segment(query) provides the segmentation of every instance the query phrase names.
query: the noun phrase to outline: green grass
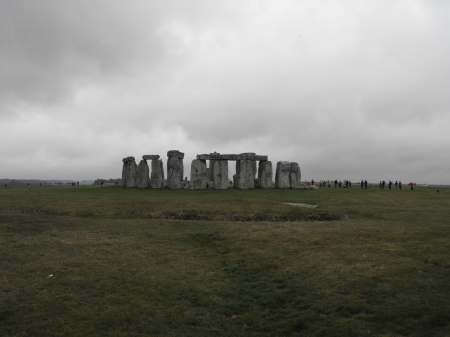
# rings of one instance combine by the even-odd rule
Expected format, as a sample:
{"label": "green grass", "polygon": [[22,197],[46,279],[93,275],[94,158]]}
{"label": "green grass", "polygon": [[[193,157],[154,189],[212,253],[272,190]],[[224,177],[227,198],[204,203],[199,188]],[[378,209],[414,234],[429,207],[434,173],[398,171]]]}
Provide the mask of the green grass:
{"label": "green grass", "polygon": [[[334,336],[450,336],[450,188],[417,187],[415,191],[343,189],[299,190],[203,191],[138,190],[109,188],[65,187],[0,188],[0,336]],[[320,205],[315,209],[295,208],[281,202],[296,202]]]}

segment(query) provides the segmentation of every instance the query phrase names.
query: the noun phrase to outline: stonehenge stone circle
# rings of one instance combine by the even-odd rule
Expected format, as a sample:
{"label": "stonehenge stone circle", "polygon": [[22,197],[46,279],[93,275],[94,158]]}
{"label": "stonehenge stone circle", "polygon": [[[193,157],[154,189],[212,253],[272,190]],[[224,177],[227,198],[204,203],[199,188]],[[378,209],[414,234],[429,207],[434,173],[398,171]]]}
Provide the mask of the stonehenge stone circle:
{"label": "stonehenge stone circle", "polygon": [[[123,164],[122,171],[121,187],[130,188],[147,188],[160,189],[166,187],[170,189],[189,189],[200,190],[209,188],[218,189],[227,189],[231,187],[238,189],[268,188],[293,189],[300,188],[301,172],[298,163],[294,162],[281,161],[277,162],[274,185],[272,161],[268,161],[268,156],[257,155],[253,153],[227,154],[214,153],[197,155],[192,162],[190,180],[184,177],[183,153],[177,150],[169,150],[167,154],[167,180],[165,180],[163,162],[158,155],[143,155],[138,167],[136,163],[135,158],[131,156],[122,159]],[[233,182],[229,181],[228,170],[228,161],[236,161],[236,173],[233,177]],[[148,164],[147,160],[151,160],[151,171]],[[209,161],[209,168],[206,162]]]}

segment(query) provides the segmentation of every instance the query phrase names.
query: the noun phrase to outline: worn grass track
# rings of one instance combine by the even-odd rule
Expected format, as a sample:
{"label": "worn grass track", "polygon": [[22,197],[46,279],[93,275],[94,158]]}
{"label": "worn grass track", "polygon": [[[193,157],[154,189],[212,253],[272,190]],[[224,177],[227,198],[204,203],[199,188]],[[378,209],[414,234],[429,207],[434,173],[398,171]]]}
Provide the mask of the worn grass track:
{"label": "worn grass track", "polygon": [[[419,187],[414,191],[342,189],[305,190],[201,191],[163,191],[65,187],[0,189],[0,336],[450,336],[450,190]],[[299,202],[319,205],[318,209],[303,209],[281,204],[281,202]]]}

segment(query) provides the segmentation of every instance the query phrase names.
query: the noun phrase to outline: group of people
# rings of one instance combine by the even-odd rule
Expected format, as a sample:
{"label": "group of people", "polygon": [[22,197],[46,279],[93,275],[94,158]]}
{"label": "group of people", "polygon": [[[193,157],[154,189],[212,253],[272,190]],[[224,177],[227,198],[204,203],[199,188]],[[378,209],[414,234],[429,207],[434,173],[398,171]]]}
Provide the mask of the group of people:
{"label": "group of people", "polygon": [[[331,188],[332,185],[334,185],[334,188],[352,188],[352,182],[349,180],[339,180],[335,179],[337,180],[323,180],[319,181],[319,188],[324,188],[326,187]],[[314,185],[314,180],[312,180],[310,185]],[[366,182],[366,187],[367,185],[367,180]]]}
{"label": "group of people", "polygon": [[[390,179],[387,185],[390,190],[391,190],[393,186],[394,186],[396,190],[401,190],[402,188],[402,182],[400,181],[395,181],[395,183],[393,183]],[[383,180],[379,182],[379,187],[380,189],[384,189],[386,184],[386,181]],[[411,186],[411,190],[413,190],[414,184],[412,183],[408,184]]]}
{"label": "group of people", "polygon": [[[329,188],[334,184],[334,188],[352,188],[352,183],[350,180],[346,180],[340,181],[342,180],[320,180],[318,184],[320,188],[324,188],[328,187]],[[390,191],[393,187],[397,190],[402,190],[402,182],[396,180],[394,184],[390,179],[387,184]],[[361,180],[360,185],[361,189],[368,189],[368,184],[367,180]],[[386,181],[382,180],[379,184],[379,189],[384,189],[386,185]],[[309,181],[311,182],[306,182],[305,186],[306,185],[313,185],[315,184],[314,180]],[[408,184],[413,191],[415,184],[411,182]]]}

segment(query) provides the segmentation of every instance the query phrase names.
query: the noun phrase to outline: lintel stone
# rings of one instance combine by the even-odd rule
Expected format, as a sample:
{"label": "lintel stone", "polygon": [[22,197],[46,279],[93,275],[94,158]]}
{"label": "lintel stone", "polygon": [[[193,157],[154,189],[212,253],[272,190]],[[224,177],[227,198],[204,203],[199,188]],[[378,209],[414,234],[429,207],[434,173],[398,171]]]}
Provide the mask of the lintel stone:
{"label": "lintel stone", "polygon": [[124,160],[121,160],[125,163],[128,162],[135,161],[135,158],[131,156],[127,157],[122,159]]}
{"label": "lintel stone", "polygon": [[142,158],[143,160],[147,160],[160,159],[160,156],[158,155],[143,155]]}
{"label": "lintel stone", "polygon": [[181,152],[177,150],[171,150],[167,152],[167,156],[170,157],[176,157],[180,159],[184,159],[184,153]]}
{"label": "lintel stone", "polygon": [[232,161],[245,160],[262,161],[266,161],[268,160],[268,156],[262,155],[257,155],[254,153],[231,154],[230,154],[211,153],[209,154],[205,154],[197,155],[196,159],[203,160],[228,160]]}

